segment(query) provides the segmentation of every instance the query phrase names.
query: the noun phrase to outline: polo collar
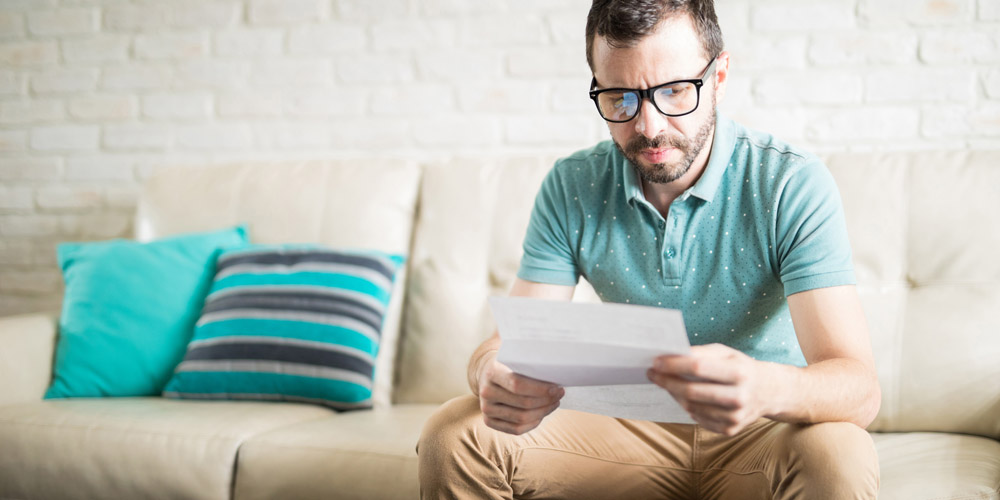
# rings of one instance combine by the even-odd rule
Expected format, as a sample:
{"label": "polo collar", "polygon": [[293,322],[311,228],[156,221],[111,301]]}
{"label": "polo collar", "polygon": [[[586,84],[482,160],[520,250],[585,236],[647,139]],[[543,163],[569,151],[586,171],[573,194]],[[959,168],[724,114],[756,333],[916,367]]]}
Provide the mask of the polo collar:
{"label": "polo collar", "polygon": [[[721,183],[722,178],[730,160],[735,146],[735,123],[717,111],[716,118],[716,126],[708,164],[697,182],[677,198],[682,201],[690,196],[694,196],[711,203]],[[624,171],[624,179],[623,186],[627,200],[631,203],[637,200],[645,201],[640,181],[631,163],[622,156],[622,167]]]}

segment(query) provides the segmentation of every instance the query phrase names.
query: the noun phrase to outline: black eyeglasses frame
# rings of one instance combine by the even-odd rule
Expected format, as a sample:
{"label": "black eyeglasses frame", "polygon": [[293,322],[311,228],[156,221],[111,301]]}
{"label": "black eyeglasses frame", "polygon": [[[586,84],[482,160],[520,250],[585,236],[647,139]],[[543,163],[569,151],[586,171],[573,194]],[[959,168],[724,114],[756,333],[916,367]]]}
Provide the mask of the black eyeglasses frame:
{"label": "black eyeglasses frame", "polygon": [[[597,108],[599,114],[604,120],[614,123],[623,123],[633,120],[639,113],[643,99],[649,100],[657,111],[663,115],[671,117],[675,117],[684,116],[697,110],[700,103],[700,91],[705,81],[709,76],[717,62],[719,56],[715,56],[707,65],[700,78],[696,79],[688,79],[671,81],[652,87],[645,89],[613,88],[601,89],[596,89],[597,85],[596,77],[592,78],[591,88],[589,95]],[[654,93],[661,88],[672,85],[680,84],[681,83],[690,83],[695,85],[696,89],[696,103],[693,109],[684,113],[676,114],[672,114],[666,113],[660,109],[653,98]],[[600,108],[598,97],[601,93],[612,91],[634,92],[638,95],[639,99],[635,114],[624,120],[613,120],[606,118]]]}

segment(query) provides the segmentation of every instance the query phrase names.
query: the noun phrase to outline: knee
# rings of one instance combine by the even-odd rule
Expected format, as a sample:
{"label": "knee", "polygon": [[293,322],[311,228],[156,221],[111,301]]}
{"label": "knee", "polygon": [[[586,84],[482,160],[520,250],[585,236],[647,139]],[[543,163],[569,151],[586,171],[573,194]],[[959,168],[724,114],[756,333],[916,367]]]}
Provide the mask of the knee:
{"label": "knee", "polygon": [[879,470],[877,455],[873,441],[867,431],[853,424],[847,423],[831,422],[804,426],[794,425],[787,426],[778,442],[788,472],[792,471],[828,492],[838,491],[867,492],[871,494],[861,496],[873,498],[878,488]]}
{"label": "knee", "polygon": [[470,395],[457,397],[446,402],[436,410],[424,425],[417,446],[417,453],[422,463],[426,460],[437,461],[444,455],[449,455],[455,452],[457,448],[466,446],[469,438],[478,421],[482,420],[478,398]]}

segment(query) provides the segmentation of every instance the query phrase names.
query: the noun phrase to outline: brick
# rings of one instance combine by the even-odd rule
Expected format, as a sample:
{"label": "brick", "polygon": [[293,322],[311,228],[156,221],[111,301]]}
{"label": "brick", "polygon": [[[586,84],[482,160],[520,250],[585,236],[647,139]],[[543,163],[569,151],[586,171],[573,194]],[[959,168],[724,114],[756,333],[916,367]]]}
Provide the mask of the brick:
{"label": "brick", "polygon": [[943,106],[926,107],[922,110],[921,131],[924,136],[930,138],[961,137],[966,137],[975,133],[969,121],[969,112],[964,106],[949,105]]}
{"label": "brick", "polygon": [[289,24],[303,22],[324,20],[329,14],[326,2],[318,0],[251,0],[248,9],[248,16],[251,24]]}
{"label": "brick", "polygon": [[38,188],[36,199],[38,207],[46,211],[84,210],[98,208],[102,205],[102,198],[100,190],[94,187],[78,186],[69,186],[67,185]]}
{"label": "brick", "polygon": [[102,72],[101,89],[123,91],[132,90],[145,90],[160,89],[169,87],[172,74],[171,68],[167,65],[155,64],[134,64],[119,66],[105,67]]}
{"label": "brick", "polygon": [[27,19],[29,31],[34,35],[41,36],[59,36],[88,34],[97,32],[99,27],[98,9],[88,8],[67,8],[50,11],[40,11],[30,12]]}
{"label": "brick", "polygon": [[0,130],[0,153],[20,152],[27,150],[27,131],[19,130]]}
{"label": "brick", "polygon": [[458,86],[458,98],[460,109],[465,112],[490,113],[523,112],[540,112],[547,109],[549,92],[545,84],[540,82],[535,82],[482,80],[480,81],[464,82]]}
{"label": "brick", "polygon": [[21,67],[28,67],[54,64],[58,62],[58,53],[57,44],[53,41],[33,42],[35,41],[19,41],[15,42],[5,43],[0,44],[0,67],[4,66]]}
{"label": "brick", "polygon": [[995,0],[979,0],[978,5],[978,19],[982,21],[1000,21],[1000,3]]}
{"label": "brick", "polygon": [[403,86],[390,86],[383,88],[377,88],[373,90],[372,110],[375,114],[390,115],[407,115],[430,116],[445,113],[449,113],[455,109],[455,91],[453,86],[444,84],[412,84]]}
{"label": "brick", "polygon": [[0,12],[0,39],[23,39],[25,34],[24,17],[21,13],[4,12]]}
{"label": "brick", "polygon": [[50,215],[0,215],[0,235],[10,237],[33,237],[56,236],[59,234],[59,221],[58,216]]}
{"label": "brick", "polygon": [[57,270],[45,270],[23,271],[5,270],[0,273],[0,292],[9,293],[31,294],[35,295],[55,293],[60,289],[60,285],[62,281],[62,274]]}
{"label": "brick", "polygon": [[136,57],[143,59],[179,59],[194,58],[207,55],[209,50],[209,43],[206,35],[202,33],[171,33],[173,34],[139,35],[135,37],[134,50]]}
{"label": "brick", "polygon": [[103,10],[103,20],[104,28],[111,31],[139,32],[160,31],[166,28],[171,17],[170,2],[149,2],[137,5],[132,4],[109,6]]}
{"label": "brick", "polygon": [[[176,84],[180,86],[207,87],[231,89],[245,87],[250,77],[250,63],[245,61],[198,60],[180,62],[175,66],[176,76]],[[310,75],[299,75],[306,79],[310,78]],[[255,79],[254,84],[261,83]]]}
{"label": "brick", "polygon": [[[472,14],[484,14],[503,13],[508,12],[508,6],[506,2],[499,0],[490,0],[469,2],[464,0],[422,0],[419,4],[421,13],[430,16],[466,16]],[[533,3],[530,8],[518,9],[509,9],[515,12],[525,12],[537,8]]]}
{"label": "brick", "polygon": [[987,96],[994,99],[1000,99],[1000,69],[991,69],[983,76],[983,80],[985,91]]}
{"label": "brick", "polygon": [[822,109],[807,111],[806,138],[812,141],[829,141],[833,142],[870,140],[872,141],[917,138],[920,118],[919,111],[911,106],[897,107],[882,107],[869,106],[862,108],[826,110]]}
{"label": "brick", "polygon": [[774,105],[791,104],[854,104],[862,102],[863,84],[859,76],[837,72],[810,71],[760,77],[755,80],[753,87],[753,94],[757,103]]}
{"label": "brick", "polygon": [[75,118],[87,120],[99,120],[108,119],[112,120],[132,118],[137,116],[138,106],[136,98],[132,96],[122,95],[90,95],[90,96],[75,98],[69,102],[69,114]]}
{"label": "brick", "polygon": [[415,75],[414,62],[409,54],[373,54],[355,55],[338,56],[336,64],[338,78],[347,83],[373,83],[406,82],[413,80]]}
{"label": "brick", "polygon": [[287,86],[332,84],[333,80],[333,68],[329,59],[307,59],[303,60],[289,59],[257,60],[251,74],[251,81],[256,85],[261,86],[282,85]]}
{"label": "brick", "polygon": [[977,62],[978,63],[1000,63],[1000,37],[992,33],[963,31],[965,32],[947,32],[927,34],[921,37],[919,52],[921,61],[931,64],[943,63],[948,64]]}
{"label": "brick", "polygon": [[95,126],[67,125],[36,127],[31,130],[30,143],[32,149],[43,151],[61,151],[96,150],[99,143],[99,129]]}
{"label": "brick", "polygon": [[91,91],[96,88],[99,75],[97,68],[58,68],[44,71],[31,76],[31,88],[36,94],[57,93],[74,93]]}
{"label": "brick", "polygon": [[104,189],[104,196],[106,206],[111,209],[124,209],[133,212],[138,205],[139,191],[139,186],[124,186],[122,187],[108,187]]}
{"label": "brick", "polygon": [[157,124],[121,124],[119,125],[106,125],[103,130],[103,137],[102,144],[109,149],[120,150],[161,150],[167,148],[171,142],[171,132],[169,126]]}
{"label": "brick", "polygon": [[16,240],[8,238],[0,241],[0,266],[28,266],[33,265],[35,257],[35,246],[31,241],[25,240]]}
{"label": "brick", "polygon": [[0,211],[9,212],[31,212],[34,208],[34,201],[32,189],[25,187],[13,187],[0,185]]}
{"label": "brick", "polygon": [[6,96],[21,95],[26,93],[26,89],[27,75],[17,72],[0,69],[0,96]]}
{"label": "brick", "polygon": [[409,19],[377,22],[370,25],[374,49],[379,51],[390,50],[409,50],[415,47],[419,47],[423,50],[446,48],[455,46],[457,38],[457,28],[456,23],[450,20],[418,20]]}
{"label": "brick", "polygon": [[792,142],[798,142],[804,140],[807,121],[804,110],[800,107],[786,108],[774,106],[760,107],[749,106],[729,115],[734,119],[749,128],[769,133],[782,140]]}
{"label": "brick", "polygon": [[59,181],[62,177],[62,167],[60,159],[52,157],[44,158],[0,158],[0,181]]}
{"label": "brick", "polygon": [[367,45],[366,27],[343,23],[325,23],[325,24],[300,26],[292,29],[289,34],[289,40],[288,45],[290,53],[300,55],[329,54],[364,50]]}
{"label": "brick", "polygon": [[52,8],[56,6],[58,0],[0,0],[0,10],[15,11],[21,11],[48,8]]}
{"label": "brick", "polygon": [[62,102],[57,100],[45,100],[33,99],[35,100],[15,101],[9,101],[0,103],[0,124],[24,124],[53,122],[61,120],[64,116],[64,107]]}
{"label": "brick", "polygon": [[556,48],[544,48],[512,51],[508,60],[508,68],[510,76],[521,77],[577,77],[589,82],[592,75],[586,61],[585,49],[581,47],[568,48],[558,47]]}
{"label": "brick", "polygon": [[[598,117],[595,105],[588,95],[589,87],[589,82],[582,81],[577,79],[562,79],[553,81],[550,100],[552,110],[558,113],[567,113],[592,114]],[[531,102],[532,98],[526,98],[526,101]]]}
{"label": "brick", "polygon": [[133,167],[135,162],[131,159],[104,155],[99,156],[71,157],[66,159],[65,172],[66,181],[121,182],[131,182],[135,180]]}
{"label": "brick", "polygon": [[60,216],[60,233],[79,239],[94,240],[101,240],[115,238],[129,238],[132,234],[132,216],[117,214],[88,214],[86,215],[66,215]]}
{"label": "brick", "polygon": [[279,55],[283,52],[284,31],[277,29],[258,29],[256,30],[235,30],[219,32],[215,36],[214,51],[217,56],[229,57],[233,56],[240,57],[250,56],[254,57]]}
{"label": "brick", "polygon": [[283,100],[284,104],[283,110],[286,115],[292,117],[310,117],[341,116],[356,117],[365,115],[369,93],[367,88],[351,88],[339,86],[334,88],[316,88],[312,89],[300,88],[286,93]]}
{"label": "brick", "polygon": [[902,27],[911,25],[928,26],[937,26],[962,24],[972,20],[975,0],[860,0],[857,9],[859,24],[864,27],[880,28],[885,27]]}
{"label": "brick", "polygon": [[567,116],[533,115],[513,117],[504,120],[505,136],[508,144],[515,145],[547,146],[560,145],[585,147],[592,141],[596,123],[591,114],[583,116]]}
{"label": "brick", "polygon": [[799,69],[806,67],[806,58],[808,42],[806,35],[786,36],[775,36],[763,37],[758,34],[743,35],[727,40],[730,50],[732,64],[741,70]]}
{"label": "brick", "polygon": [[915,69],[896,69],[872,71],[866,78],[866,100],[872,102],[938,102],[942,101],[961,102],[973,102],[976,96],[976,76],[974,70],[938,69],[913,68]]}
{"label": "brick", "polygon": [[441,117],[426,117],[413,121],[412,134],[417,144],[424,146],[479,147],[495,145],[499,144],[501,133],[498,121],[491,117],[445,116]]}
{"label": "brick", "polygon": [[422,52],[417,54],[417,66],[422,79],[427,80],[445,80],[450,81],[467,79],[471,80],[500,78],[503,73],[503,61],[501,52],[489,50],[477,50],[447,49]]}
{"label": "brick", "polygon": [[977,135],[987,135],[996,137],[1000,137],[1000,103],[992,102],[968,110],[969,116],[968,120],[972,129],[975,130]]}
{"label": "brick", "polygon": [[229,1],[225,2],[208,2],[200,0],[190,0],[181,2],[174,1],[167,4],[171,7],[169,24],[174,27],[183,28],[224,28],[238,24],[242,8],[242,2]]}
{"label": "brick", "polygon": [[212,115],[212,96],[207,94],[157,94],[142,96],[142,113],[145,117],[157,119],[180,119],[203,118]]}
{"label": "brick", "polygon": [[48,296],[21,296],[9,294],[4,294],[0,295],[0,316],[5,316],[29,313],[39,313],[57,316],[61,313],[61,308],[62,298],[61,293],[55,293]]}
{"label": "brick", "polygon": [[821,3],[805,2],[785,3],[775,3],[753,4],[751,11],[751,26],[754,30],[765,31],[797,31],[810,32],[818,30],[828,30],[849,29],[854,27],[853,3],[839,2],[827,2]]}
{"label": "brick", "polygon": [[100,63],[124,61],[128,59],[128,53],[131,42],[128,36],[120,35],[100,35],[89,38],[66,40],[60,42],[63,58],[67,63]]}
{"label": "brick", "polygon": [[229,118],[234,117],[245,118],[268,117],[280,116],[283,108],[282,96],[278,92],[258,91],[243,91],[239,92],[228,92],[217,96],[217,111],[220,116]]}
{"label": "brick", "polygon": [[293,122],[270,122],[259,124],[254,127],[254,133],[257,139],[257,145],[264,148],[279,149],[324,148],[331,146],[331,124],[326,121],[307,121],[297,120]]}
{"label": "brick", "polygon": [[387,120],[383,118],[361,118],[356,120],[344,121],[331,121],[330,126],[330,131],[331,144],[339,151],[364,151],[369,152],[374,148],[385,148],[389,140],[394,148],[402,148],[411,144],[409,137],[411,128],[410,124],[403,120]]}
{"label": "brick", "polygon": [[463,47],[497,47],[504,48],[520,46],[534,46],[548,43],[548,36],[546,27],[542,20],[519,13],[517,16],[507,15],[494,15],[462,19],[459,30],[459,44]]}
{"label": "brick", "polygon": [[898,32],[842,32],[827,34],[818,34],[812,37],[809,49],[809,61],[816,65],[832,66],[843,65],[912,63],[916,59],[918,40],[916,33]]}
{"label": "brick", "polygon": [[412,18],[414,13],[412,2],[405,0],[382,0],[375,2],[368,0],[334,0],[336,14],[339,19],[350,21],[378,21],[390,18]]}
{"label": "brick", "polygon": [[585,30],[587,10],[583,9],[577,9],[574,11],[553,13],[546,16],[546,23],[551,34],[554,43],[574,47],[585,47]]}
{"label": "brick", "polygon": [[220,150],[239,150],[251,147],[253,143],[253,133],[247,124],[200,124],[199,125],[179,126],[175,129],[176,141],[176,147],[184,149],[217,151]]}

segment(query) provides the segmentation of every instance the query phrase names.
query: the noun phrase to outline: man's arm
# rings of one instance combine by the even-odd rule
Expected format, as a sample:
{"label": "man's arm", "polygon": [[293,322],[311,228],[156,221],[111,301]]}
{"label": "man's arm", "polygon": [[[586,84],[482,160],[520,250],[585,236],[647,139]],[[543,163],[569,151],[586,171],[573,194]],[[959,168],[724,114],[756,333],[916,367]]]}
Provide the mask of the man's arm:
{"label": "man's arm", "polygon": [[[481,344],[471,356],[468,371],[468,379],[471,390],[480,398],[480,405],[486,424],[492,428],[513,434],[521,434],[535,428],[542,419],[558,407],[558,402],[564,393],[559,386],[515,374],[507,366],[495,361],[501,342],[497,331],[492,336]],[[530,282],[517,278],[510,292],[510,296],[530,297],[539,299],[568,301],[572,299],[574,287]]]}
{"label": "man's arm", "polygon": [[694,346],[690,356],[660,356],[649,374],[651,380],[668,390],[689,412],[696,421],[711,430],[732,436],[762,416],[785,422],[810,423],[833,421],[852,422],[865,429],[875,417],[881,404],[881,394],[875,370],[866,321],[854,286],[839,286],[806,291],[788,296],[789,307],[797,337],[808,366],[803,368],[754,360],[739,351],[720,345]]}

